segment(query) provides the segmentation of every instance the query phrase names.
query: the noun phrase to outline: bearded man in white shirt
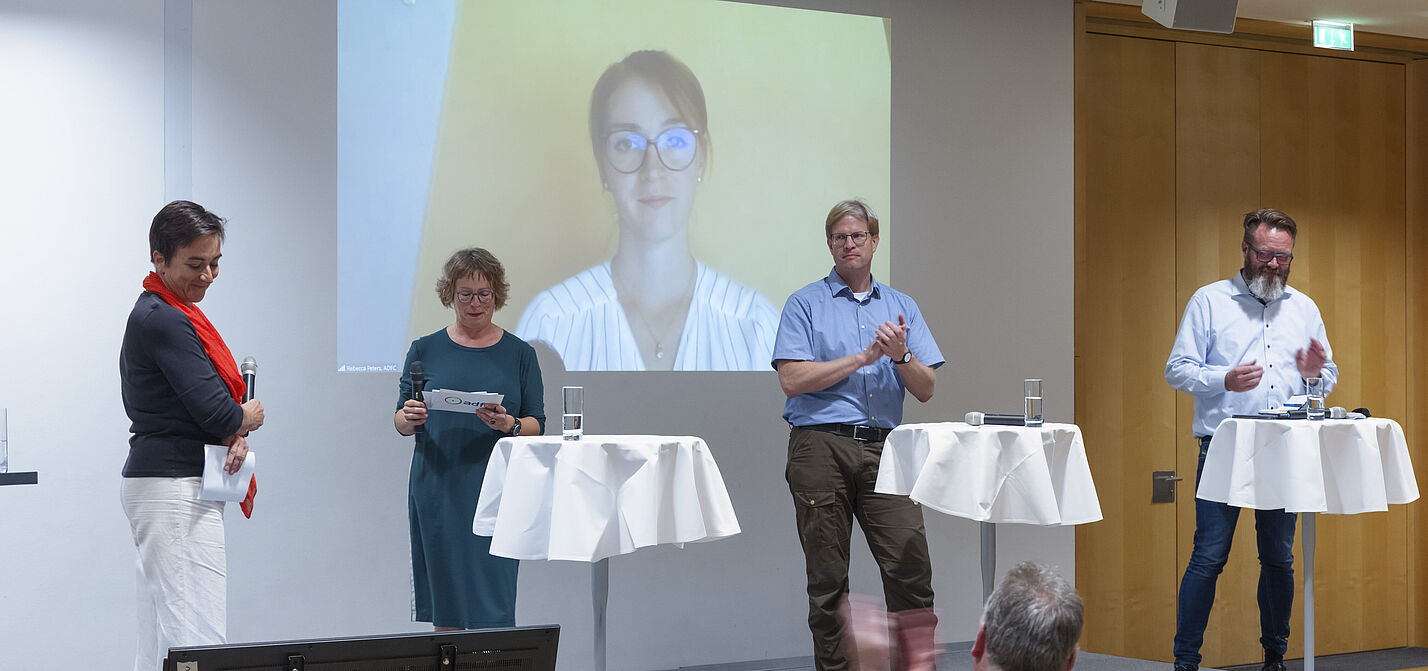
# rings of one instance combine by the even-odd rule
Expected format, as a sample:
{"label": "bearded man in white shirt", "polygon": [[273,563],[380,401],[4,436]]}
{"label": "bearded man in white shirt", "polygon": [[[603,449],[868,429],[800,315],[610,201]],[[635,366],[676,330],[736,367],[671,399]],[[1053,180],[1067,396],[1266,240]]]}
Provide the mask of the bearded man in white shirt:
{"label": "bearded man in white shirt", "polygon": [[[1213,432],[1221,421],[1235,414],[1250,414],[1283,404],[1290,396],[1305,393],[1305,378],[1321,377],[1326,397],[1339,377],[1320,312],[1313,299],[1287,285],[1298,228],[1293,219],[1276,209],[1261,209],[1244,215],[1243,268],[1234,276],[1198,289],[1188,303],[1164,374],[1171,387],[1194,395],[1194,434],[1200,443],[1197,485]],[[1194,671],[1201,661],[1200,648],[1214,598],[1216,580],[1227,560],[1240,508],[1196,498],[1196,532],[1191,557],[1180,586],[1174,654],[1176,671]],[[1265,671],[1283,671],[1294,585],[1292,545],[1297,515],[1282,510],[1255,510],[1260,573],[1257,595],[1260,612]]]}

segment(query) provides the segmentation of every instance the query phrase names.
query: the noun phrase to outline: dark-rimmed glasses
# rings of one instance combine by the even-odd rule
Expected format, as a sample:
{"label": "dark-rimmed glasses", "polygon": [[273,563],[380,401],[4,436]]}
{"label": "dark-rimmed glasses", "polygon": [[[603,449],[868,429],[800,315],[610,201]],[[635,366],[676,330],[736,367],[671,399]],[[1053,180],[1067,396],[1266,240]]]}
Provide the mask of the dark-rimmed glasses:
{"label": "dark-rimmed glasses", "polygon": [[488,289],[484,289],[474,292],[465,290],[456,292],[455,299],[458,303],[465,304],[471,303],[474,299],[484,304],[492,301],[494,297],[494,292]]}
{"label": "dark-rimmed glasses", "polygon": [[835,246],[842,246],[846,241],[851,239],[855,246],[862,247],[872,236],[871,232],[863,231],[864,232],[844,233],[836,233],[828,235],[829,243]]}
{"label": "dark-rimmed glasses", "polygon": [[[651,141],[640,133],[632,130],[616,130],[607,134],[604,146],[605,157],[612,167],[619,172],[627,174],[638,172],[642,167]],[[699,130],[680,127],[675,127],[664,131],[654,138],[654,147],[661,163],[672,172],[686,170],[694,161],[697,150],[696,136]]]}
{"label": "dark-rimmed glasses", "polygon": [[1271,260],[1276,260],[1281,265],[1286,265],[1293,261],[1294,255],[1291,253],[1277,253],[1259,249],[1249,246],[1249,248],[1254,254],[1256,259],[1261,263],[1267,263]]}

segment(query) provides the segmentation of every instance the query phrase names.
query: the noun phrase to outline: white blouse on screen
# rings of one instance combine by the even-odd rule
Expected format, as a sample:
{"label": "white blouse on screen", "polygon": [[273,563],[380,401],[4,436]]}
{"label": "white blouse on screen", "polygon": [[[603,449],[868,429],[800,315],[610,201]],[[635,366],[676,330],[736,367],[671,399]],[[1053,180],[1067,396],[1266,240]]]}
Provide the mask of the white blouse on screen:
{"label": "white blouse on screen", "polygon": [[[639,371],[645,369],[631,326],[620,304],[608,262],[592,267],[539,294],[526,309],[517,326],[516,335],[529,342],[541,341],[551,346],[562,359],[567,370]],[[693,296],[673,365],[673,370],[767,370],[780,315],[769,301],[755,291],[742,286],[698,262]]]}

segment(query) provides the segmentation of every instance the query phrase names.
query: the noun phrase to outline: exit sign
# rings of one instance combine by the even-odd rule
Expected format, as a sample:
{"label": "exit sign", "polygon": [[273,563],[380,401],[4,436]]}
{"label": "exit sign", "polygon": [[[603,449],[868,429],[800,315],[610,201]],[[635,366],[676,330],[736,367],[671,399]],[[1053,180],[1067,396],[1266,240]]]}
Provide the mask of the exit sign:
{"label": "exit sign", "polygon": [[1315,47],[1353,51],[1353,24],[1329,21],[1314,20],[1313,25],[1313,39]]}

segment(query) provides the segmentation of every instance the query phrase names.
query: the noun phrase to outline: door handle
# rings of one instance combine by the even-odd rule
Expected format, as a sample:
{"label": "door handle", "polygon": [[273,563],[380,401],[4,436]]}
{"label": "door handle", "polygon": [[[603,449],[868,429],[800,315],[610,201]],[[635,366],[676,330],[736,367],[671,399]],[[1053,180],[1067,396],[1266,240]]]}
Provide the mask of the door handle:
{"label": "door handle", "polygon": [[1177,477],[1175,471],[1152,471],[1152,503],[1173,503],[1175,499],[1175,483],[1182,481],[1183,477]]}

